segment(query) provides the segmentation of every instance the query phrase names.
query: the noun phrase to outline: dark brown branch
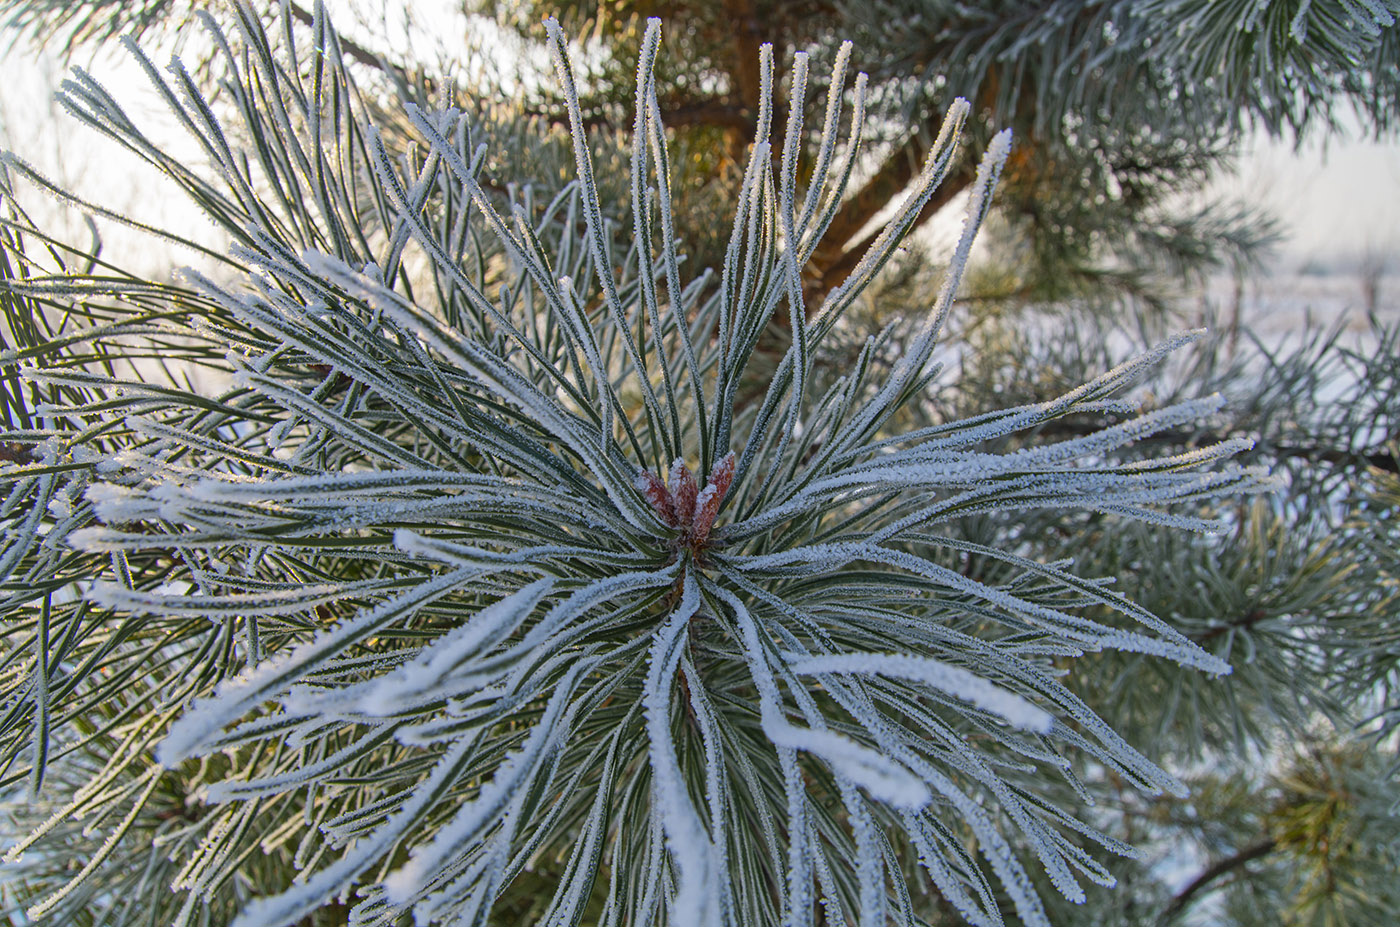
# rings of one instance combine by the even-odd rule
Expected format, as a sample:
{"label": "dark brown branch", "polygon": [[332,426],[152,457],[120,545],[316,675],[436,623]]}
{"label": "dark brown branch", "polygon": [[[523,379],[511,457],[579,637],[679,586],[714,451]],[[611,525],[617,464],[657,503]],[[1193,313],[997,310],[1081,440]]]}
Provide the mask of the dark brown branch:
{"label": "dark brown branch", "polygon": [[1208,630],[1198,636],[1193,636],[1192,640],[1197,644],[1203,646],[1226,632],[1238,630],[1246,630],[1268,617],[1268,612],[1260,607],[1250,610],[1238,619]]}
{"label": "dark brown branch", "polygon": [[[916,132],[887,157],[879,169],[859,190],[844,201],[826,232],[823,246],[842,253],[848,241],[909,185],[919,172],[931,145],[921,132]],[[819,248],[816,260],[822,264],[821,255],[823,248]]]}
{"label": "dark brown branch", "polygon": [[1190,903],[1193,898],[1217,879],[1273,851],[1277,845],[1275,839],[1268,838],[1245,848],[1232,855],[1213,864],[1204,870],[1174,896],[1158,918],[1158,927],[1162,927],[1171,922]]}
{"label": "dark brown branch", "polygon": [[762,38],[762,29],[753,0],[724,0],[725,15],[734,26],[734,45],[733,74],[740,102],[751,113],[756,112],[760,104],[761,88],[760,61],[759,51]]}
{"label": "dark brown branch", "polygon": [[[828,293],[843,282],[878,238],[879,229],[855,244],[843,249],[838,253],[822,255],[820,247],[812,260],[815,282],[808,290],[808,306],[820,306]],[[947,177],[918,214],[911,225],[911,230],[917,228],[947,205],[953,198],[971,183],[973,175],[963,172]]]}
{"label": "dark brown branch", "polygon": [[[343,51],[355,61],[363,65],[382,71],[394,73],[401,75],[405,73],[402,68],[390,65],[380,56],[342,36],[339,40],[339,44]],[[307,26],[315,24],[313,14],[294,2],[288,4],[292,18]]]}
{"label": "dark brown branch", "polygon": [[701,100],[662,107],[662,122],[668,126],[712,125],[737,130],[750,136],[755,129],[755,111],[744,104],[736,104],[718,100]]}
{"label": "dark brown branch", "polygon": [[[662,104],[662,122],[668,127],[693,126],[697,125],[722,127],[749,133],[754,130],[754,117],[752,112],[743,105],[721,100],[694,100],[671,105]],[[553,124],[567,127],[569,123],[566,113],[562,106],[555,108],[546,108],[535,106],[525,107],[522,111],[525,115],[546,120]],[[586,128],[618,124],[618,116],[614,113],[597,111],[584,114],[583,123]]]}

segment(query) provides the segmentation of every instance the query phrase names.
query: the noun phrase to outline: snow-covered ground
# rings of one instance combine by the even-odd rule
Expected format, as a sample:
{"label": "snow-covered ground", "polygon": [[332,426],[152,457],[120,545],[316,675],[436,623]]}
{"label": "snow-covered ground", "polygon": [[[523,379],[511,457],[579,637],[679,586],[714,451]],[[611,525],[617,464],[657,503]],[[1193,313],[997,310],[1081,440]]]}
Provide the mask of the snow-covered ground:
{"label": "snow-covered ground", "polygon": [[1224,318],[1232,318],[1237,310],[1239,320],[1267,340],[1297,332],[1311,326],[1332,324],[1343,319],[1347,331],[1362,337],[1370,329],[1368,318],[1372,313],[1383,325],[1400,325],[1400,253],[1395,268],[1389,273],[1364,267],[1319,273],[1278,266],[1254,274],[1239,282],[1226,274],[1215,277],[1198,297],[1211,303]]}

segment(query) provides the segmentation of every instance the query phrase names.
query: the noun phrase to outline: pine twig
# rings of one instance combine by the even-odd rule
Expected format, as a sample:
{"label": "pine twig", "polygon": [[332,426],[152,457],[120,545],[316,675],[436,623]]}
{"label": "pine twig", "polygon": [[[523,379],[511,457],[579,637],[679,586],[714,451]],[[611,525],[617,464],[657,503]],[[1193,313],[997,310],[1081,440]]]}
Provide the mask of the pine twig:
{"label": "pine twig", "polygon": [[1234,854],[1207,867],[1173,897],[1158,919],[1159,927],[1169,924],[1190,902],[1197,895],[1217,879],[1273,851],[1278,846],[1274,838],[1267,838],[1241,850]]}

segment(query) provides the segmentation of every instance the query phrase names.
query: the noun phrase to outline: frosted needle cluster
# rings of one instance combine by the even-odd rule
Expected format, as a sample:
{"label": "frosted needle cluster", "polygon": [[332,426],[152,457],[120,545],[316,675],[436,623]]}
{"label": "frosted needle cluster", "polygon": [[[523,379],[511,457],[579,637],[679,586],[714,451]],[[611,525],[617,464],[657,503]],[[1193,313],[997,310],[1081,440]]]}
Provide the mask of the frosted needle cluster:
{"label": "frosted needle cluster", "polygon": [[[62,493],[62,529],[11,520],[5,550],[59,550],[97,571],[75,594],[81,626],[125,629],[87,663],[79,650],[56,689],[26,689],[25,711],[60,725],[76,698],[112,705],[111,725],[95,734],[34,735],[52,764],[101,748],[52,822],[8,850],[11,861],[62,851],[52,834],[84,815],[116,845],[156,840],[163,854],[142,877],[172,888],[181,906],[169,923],[292,927],[332,904],[355,926],[505,923],[528,900],[533,924],[734,926],[917,923],[912,887],[923,883],[970,924],[1048,924],[1039,886],[1082,900],[1085,882],[1114,883],[1098,852],[1134,853],[1085,819],[1079,778],[1108,776],[1147,794],[1183,789],[1066,686],[1063,668],[1091,652],[1116,649],[1221,674],[1230,667],[1099,578],[957,537],[951,526],[970,515],[1014,521],[1029,510],[1102,513],[1167,529],[1213,530],[1208,501],[1255,488],[1259,474],[1230,465],[1236,440],[1154,460],[1120,451],[1217,408],[1213,397],[1140,414],[1128,391],[1140,374],[1200,334],[1187,332],[1053,399],[905,431],[899,424],[940,375],[936,353],[966,259],[1012,141],[1002,132],[985,147],[946,275],[891,364],[878,336],[834,377],[822,354],[955,162],[968,105],[953,105],[915,182],[848,279],[811,305],[801,276],[861,163],[866,77],[848,75],[849,44],[830,65],[820,124],[808,125],[810,61],[797,54],[776,112],[772,49],[761,56],[762,104],[721,264],[690,267],[672,215],[672,171],[656,76],[661,24],[647,22],[638,60],[633,131],[613,162],[586,136],[567,39],[546,23],[568,123],[572,180],[494,184],[489,119],[412,100],[381,129],[350,89],[334,33],[318,4],[309,39],[277,49],[245,6],[232,36],[207,17],[227,106],[210,105],[178,61],[165,73],[134,52],[210,166],[195,170],[159,154],[95,79],[77,71],[62,99],[76,116],[152,160],[202,205],[231,241],[218,272],[194,272],[141,322],[84,338],[151,337],[222,356],[227,376],[213,392],[143,381],[128,369],[25,365],[22,376],[61,397],[43,411],[58,428],[110,442],[80,483],[57,457],[24,491]],[[97,889],[105,854],[28,910],[42,924],[123,893]],[[1121,423],[1062,441],[1008,440],[1086,411]],[[759,341],[777,318],[790,338],[776,367],[754,387]],[[620,203],[598,192],[605,179],[628,191]],[[972,575],[970,557],[997,567]]]}

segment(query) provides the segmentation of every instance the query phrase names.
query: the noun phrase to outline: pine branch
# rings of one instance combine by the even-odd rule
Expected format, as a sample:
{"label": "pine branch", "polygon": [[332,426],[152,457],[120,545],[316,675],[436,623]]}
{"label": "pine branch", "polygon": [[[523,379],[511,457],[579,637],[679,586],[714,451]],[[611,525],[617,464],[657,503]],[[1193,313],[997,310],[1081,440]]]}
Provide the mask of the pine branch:
{"label": "pine branch", "polygon": [[[850,239],[859,232],[918,176],[938,128],[938,122],[932,118],[919,129],[913,132],[890,154],[872,177],[854,194],[846,198],[827,230],[823,245],[814,256],[814,263],[832,268],[854,249],[847,249]],[[960,186],[946,181],[948,187],[957,186],[961,190],[970,180],[969,176]]]}
{"label": "pine branch", "polygon": [[[1144,468],[1137,440],[1218,416],[1220,397],[1186,400],[1143,413],[1126,394],[1148,370],[1200,336],[1187,331],[1053,399],[909,430],[975,239],[1010,151],[1009,132],[992,137],[968,190],[966,221],[929,308],[886,364],[890,332],[870,338],[839,382],[825,382],[817,363],[878,268],[887,265],[950,167],[970,107],[953,106],[912,192],[819,318],[804,319],[799,288],[822,224],[817,205],[847,186],[839,113],[843,55],[810,177],[798,177],[808,144],[792,115],[780,152],[753,145],[719,277],[681,262],[655,72],[660,22],[644,30],[630,146],[588,137],[565,35],[552,19],[546,29],[571,128],[573,170],[538,172],[516,148],[505,197],[487,194],[480,177],[495,134],[460,111],[403,106],[420,158],[399,158],[360,108],[346,60],[279,61],[249,6],[238,8],[247,51],[209,22],[239,107],[226,125],[187,72],[142,65],[212,162],[208,180],[139,133],[95,80],[80,73],[64,87],[68,108],[166,171],[237,243],[218,280],[189,270],[188,287],[68,273],[15,287],[41,293],[76,329],[23,378],[56,423],[39,469],[10,462],[0,571],[9,659],[0,762],[53,771],[43,786],[119,825],[74,875],[66,811],[9,850],[45,876],[16,887],[29,911],[62,925],[82,911],[159,906],[239,927],[289,927],[346,897],[353,923],[485,921],[527,899],[541,922],[576,923],[599,901],[617,922],[715,926],[881,922],[909,892],[906,876],[916,857],[936,889],[969,922],[997,922],[1003,902],[1029,927],[1051,924],[1032,866],[1072,903],[1113,876],[1095,855],[1129,852],[1053,782],[1082,757],[1152,793],[1185,788],[1074,695],[1065,668],[1087,652],[1118,651],[1219,675],[1229,668],[1167,620],[1016,540],[968,541],[944,529],[982,513],[1020,527],[1025,512],[1109,511],[1157,528],[1218,530],[1200,504],[1264,489],[1262,472],[1230,465],[1243,440]],[[202,392],[142,379],[143,367],[92,364],[94,349],[132,362],[169,344],[226,375],[229,386]],[[101,722],[91,705],[114,713],[106,732],[139,744],[65,780],[75,723]],[[791,340],[753,403],[737,402],[773,315],[787,316]],[[1113,411],[1131,418],[1065,442],[1008,442],[1058,418]],[[150,870],[151,834],[194,799],[202,811],[157,848],[159,869],[139,892],[118,881]],[[74,585],[56,555],[83,576],[82,597],[36,596],[34,576],[57,590]],[[627,192],[603,193],[596,179],[629,163]],[[787,92],[795,115],[808,103],[801,58]],[[964,555],[998,566],[974,578],[955,566]],[[784,121],[763,92],[758,124]],[[541,860],[539,892],[516,880]],[[763,53],[760,86],[773,87],[772,55]],[[527,122],[520,148],[542,145]],[[116,318],[93,318],[94,295]]]}
{"label": "pine branch", "polygon": [[[759,50],[762,32],[753,0],[724,0],[724,12],[734,26],[732,72],[744,118],[742,125],[728,124],[730,156],[737,163],[742,161],[746,146],[751,143],[755,127],[754,119],[759,109],[761,98],[761,86]],[[668,124],[679,124],[668,119]]]}
{"label": "pine branch", "polygon": [[1268,611],[1262,608],[1255,608],[1240,616],[1238,620],[1228,622],[1208,630],[1201,634],[1191,637],[1197,644],[1204,646],[1223,634],[1233,631],[1247,630],[1268,617]]}
{"label": "pine branch", "polygon": [[[673,102],[661,106],[662,120],[668,128],[687,126],[708,126],[731,129],[752,135],[756,111],[745,105],[725,99],[707,99],[703,98]],[[569,126],[569,118],[561,108],[530,105],[522,108],[523,115],[544,119],[551,124],[565,128]],[[582,124],[589,129],[616,126],[619,121],[619,113],[598,109],[583,113]]]}
{"label": "pine branch", "polygon": [[[400,66],[388,64],[387,60],[355,42],[343,36],[339,36],[340,47],[356,62],[374,69],[400,77],[407,75],[408,71]],[[294,2],[289,2],[288,7],[293,18],[309,28],[315,23],[313,14]]]}
{"label": "pine branch", "polygon": [[1268,838],[1243,849],[1230,856],[1211,865],[1201,872],[1174,896],[1158,918],[1158,927],[1163,927],[1179,915],[1195,896],[1204,890],[1217,879],[1243,866],[1272,852],[1277,846],[1276,840]]}
{"label": "pine branch", "polygon": [[[1255,450],[1274,459],[1328,464],[1337,468],[1363,471],[1369,468],[1389,473],[1400,473],[1400,463],[1393,451],[1385,447],[1356,450],[1333,446],[1287,442],[1279,443],[1264,439]],[[1145,437],[1140,441],[1140,445],[1172,445],[1185,447],[1209,445],[1225,440],[1228,436],[1212,430],[1192,431],[1173,429]],[[1097,431],[1099,426],[1089,423],[1061,419],[1047,425],[1039,434],[1047,438],[1066,438],[1081,437]],[[1245,428],[1247,423],[1239,422],[1236,427]]]}
{"label": "pine branch", "polygon": [[[846,243],[839,251],[834,249],[824,253],[819,249],[813,257],[810,276],[813,282],[807,286],[808,306],[819,307],[827,295],[844,281],[874,244],[879,234],[878,228],[855,244]],[[970,186],[975,176],[972,170],[965,168],[950,175],[918,213],[911,227],[917,229],[944,208],[959,194]],[[883,206],[874,206],[874,192],[866,196],[871,184],[879,182],[878,175],[839,211],[835,222],[858,223],[853,230],[858,231],[866,225]],[[892,162],[887,161],[881,173],[890,168],[888,183],[893,184],[904,169],[894,170]],[[890,196],[898,195],[904,188],[900,187]]]}

